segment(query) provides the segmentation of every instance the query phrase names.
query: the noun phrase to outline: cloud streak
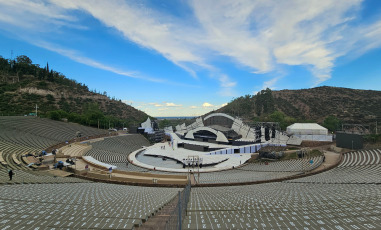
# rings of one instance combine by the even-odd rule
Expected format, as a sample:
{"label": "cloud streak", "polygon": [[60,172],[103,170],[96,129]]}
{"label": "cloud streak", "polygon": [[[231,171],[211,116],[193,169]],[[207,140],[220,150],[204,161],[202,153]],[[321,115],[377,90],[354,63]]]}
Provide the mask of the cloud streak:
{"label": "cloud streak", "polygon": [[99,69],[111,72],[120,75],[133,78],[141,79],[154,82],[164,82],[164,80],[152,78],[145,77],[140,74],[140,73],[133,71],[127,71],[115,68],[101,63],[89,58],[80,55],[77,51],[73,50],[60,48],[55,45],[45,42],[34,42],[34,45],[38,46],[43,48],[57,53],[79,63]]}
{"label": "cloud streak", "polygon": [[[0,0],[0,22],[13,25],[16,27],[43,30],[44,26],[36,27],[39,23],[81,28],[86,28],[76,16],[82,11],[90,15],[108,27],[116,30],[126,39],[145,49],[158,53],[196,78],[198,69],[210,71],[210,76],[218,82],[220,87],[219,95],[232,96],[237,85],[237,79],[224,73],[224,67],[217,67],[218,62],[227,59],[243,70],[258,74],[277,72],[282,65],[301,66],[309,70],[314,77],[314,86],[331,78],[331,74],[337,58],[350,54],[359,55],[381,46],[381,19],[377,18],[369,22],[356,24],[362,4],[362,0],[318,0],[300,1],[296,0],[284,1],[222,0],[218,1],[208,0],[186,2],[192,11],[184,19],[167,12],[163,12],[143,2],[131,2],[112,0],[107,1],[95,0],[82,1],[66,0],[35,1],[18,0],[10,1]],[[149,78],[138,72],[121,70],[82,56],[72,50],[58,48],[46,42],[38,45],[67,57],[77,62],[125,76],[156,82],[166,82],[162,79]],[[277,83],[274,79],[264,83],[273,86]]]}
{"label": "cloud streak", "polygon": [[[53,0],[54,3],[67,9],[73,9],[86,11],[109,27],[115,28],[122,33],[125,38],[141,46],[159,53],[194,76],[197,74],[190,66],[195,65],[208,69],[215,73],[216,68],[206,60],[210,57],[218,55],[227,57],[243,68],[248,68],[254,73],[268,73],[277,70],[283,64],[294,66],[305,66],[315,78],[314,84],[317,85],[329,79],[337,58],[351,52],[360,53],[360,44],[367,44],[364,50],[369,50],[380,46],[380,22],[373,23],[359,27],[351,27],[351,22],[355,20],[361,7],[361,0],[328,0],[323,2],[319,0],[303,1],[263,1],[241,0],[234,1],[222,0],[217,2],[212,0],[198,1],[191,1],[190,5],[199,26],[189,25],[186,21],[145,6],[117,1],[63,1]],[[231,96],[231,89],[237,85],[225,74],[218,74],[217,79],[223,92]],[[348,36],[357,32],[363,32],[366,36]]]}

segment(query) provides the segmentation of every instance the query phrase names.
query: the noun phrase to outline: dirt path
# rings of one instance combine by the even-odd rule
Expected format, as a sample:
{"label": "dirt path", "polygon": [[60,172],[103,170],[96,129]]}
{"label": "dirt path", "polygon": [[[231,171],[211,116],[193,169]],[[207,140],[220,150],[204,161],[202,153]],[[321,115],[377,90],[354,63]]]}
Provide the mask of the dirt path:
{"label": "dirt path", "polygon": [[340,154],[338,153],[328,151],[324,151],[325,161],[318,167],[311,171],[312,172],[317,172],[325,169],[326,168],[331,166],[337,163],[340,159]]}

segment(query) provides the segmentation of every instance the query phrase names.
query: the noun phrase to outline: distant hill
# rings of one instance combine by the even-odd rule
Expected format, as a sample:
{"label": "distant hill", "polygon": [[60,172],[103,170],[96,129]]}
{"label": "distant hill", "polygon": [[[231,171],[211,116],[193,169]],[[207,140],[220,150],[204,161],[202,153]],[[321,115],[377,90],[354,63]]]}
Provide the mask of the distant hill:
{"label": "distant hill", "polygon": [[270,115],[277,111],[282,113],[293,121],[312,121],[322,123],[329,116],[333,116],[346,123],[357,124],[374,124],[376,120],[381,121],[381,91],[367,90],[361,90],[345,88],[323,86],[309,89],[272,91],[269,89],[263,90],[256,95],[248,95],[237,98],[218,110],[216,112],[223,112],[242,117],[248,121],[263,120],[271,120]]}
{"label": "distant hill", "polygon": [[65,75],[50,69],[48,64],[43,68],[33,63],[27,56],[22,55],[13,60],[5,59],[0,56],[0,115],[27,115],[35,112],[35,106],[38,105],[38,116],[49,117],[58,120],[62,118],[68,118],[76,122],[94,126],[97,126],[99,120],[101,126],[106,126],[105,123],[112,122],[114,127],[142,122],[149,116],[141,111],[114,98],[110,98],[106,92],[100,93],[90,91],[86,85],[67,78]]}

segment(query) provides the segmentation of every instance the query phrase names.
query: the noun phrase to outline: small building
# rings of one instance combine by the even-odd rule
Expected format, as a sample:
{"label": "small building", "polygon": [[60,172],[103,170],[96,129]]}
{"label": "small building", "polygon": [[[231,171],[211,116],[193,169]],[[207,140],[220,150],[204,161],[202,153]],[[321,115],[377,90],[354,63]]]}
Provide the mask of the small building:
{"label": "small building", "polygon": [[363,148],[363,144],[364,140],[363,139],[363,135],[357,133],[353,133],[337,132],[336,135],[336,146],[341,148],[345,148],[354,150],[361,149]]}
{"label": "small building", "polygon": [[310,141],[327,141],[332,142],[332,135],[328,134],[328,129],[327,129],[316,123],[296,123],[287,127],[287,133],[295,136],[303,140]]}

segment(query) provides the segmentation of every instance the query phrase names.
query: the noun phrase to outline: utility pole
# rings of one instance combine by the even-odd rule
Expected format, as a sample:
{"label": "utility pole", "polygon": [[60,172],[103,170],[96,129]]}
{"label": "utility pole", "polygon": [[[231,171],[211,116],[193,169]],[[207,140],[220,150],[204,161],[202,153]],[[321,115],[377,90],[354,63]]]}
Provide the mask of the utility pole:
{"label": "utility pole", "polygon": [[36,103],[35,109],[36,113],[36,118],[38,114],[37,115],[38,111],[38,107]]}
{"label": "utility pole", "polygon": [[377,120],[376,123],[376,136],[378,133],[377,124]]}

